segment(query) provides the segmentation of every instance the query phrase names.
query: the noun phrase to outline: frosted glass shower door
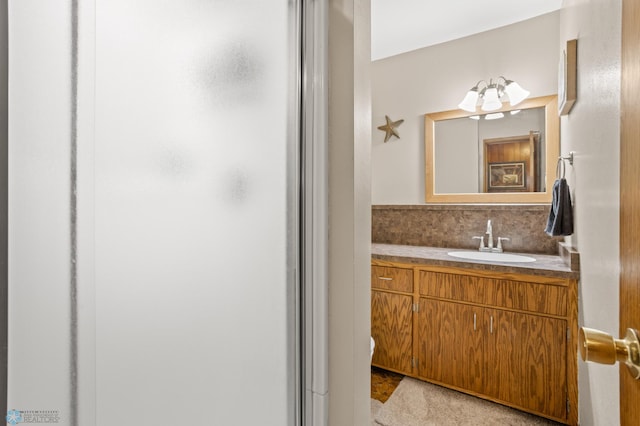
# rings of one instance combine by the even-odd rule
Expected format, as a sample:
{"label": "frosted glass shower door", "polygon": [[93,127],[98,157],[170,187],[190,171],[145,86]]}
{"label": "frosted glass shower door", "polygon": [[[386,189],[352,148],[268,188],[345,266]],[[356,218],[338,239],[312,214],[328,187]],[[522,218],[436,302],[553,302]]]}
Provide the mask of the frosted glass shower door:
{"label": "frosted glass shower door", "polygon": [[287,210],[297,179],[292,175],[297,121],[295,102],[296,69],[288,61],[295,51],[293,14],[288,0],[218,1],[96,0],[95,18],[95,206],[96,412],[99,425],[284,425],[292,421],[296,358],[293,346],[295,312],[293,271],[296,245],[295,213]]}
{"label": "frosted glass shower door", "polygon": [[300,62],[300,6],[293,0],[10,0],[9,5],[9,354],[8,401],[13,423],[31,423],[42,413],[60,426],[295,425],[301,417],[299,253]]}

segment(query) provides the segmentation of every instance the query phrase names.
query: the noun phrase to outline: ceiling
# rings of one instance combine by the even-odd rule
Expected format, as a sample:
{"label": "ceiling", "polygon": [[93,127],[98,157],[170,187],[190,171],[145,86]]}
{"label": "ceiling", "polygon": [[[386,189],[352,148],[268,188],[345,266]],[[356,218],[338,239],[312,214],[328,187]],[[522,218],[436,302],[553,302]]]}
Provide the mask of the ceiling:
{"label": "ceiling", "polygon": [[392,0],[371,0],[371,24],[372,60],[380,59],[428,46],[456,39],[514,23],[557,10],[561,8],[562,0]]}

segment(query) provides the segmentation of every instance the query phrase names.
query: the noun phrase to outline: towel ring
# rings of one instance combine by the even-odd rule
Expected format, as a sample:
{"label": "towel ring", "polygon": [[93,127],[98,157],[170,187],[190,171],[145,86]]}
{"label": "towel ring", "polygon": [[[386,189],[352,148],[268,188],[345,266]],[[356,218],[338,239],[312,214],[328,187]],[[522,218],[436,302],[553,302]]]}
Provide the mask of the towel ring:
{"label": "towel ring", "polygon": [[558,160],[556,170],[556,178],[559,179],[565,179],[566,167],[564,160],[561,156]]}
{"label": "towel ring", "polygon": [[573,165],[574,159],[574,151],[571,151],[568,156],[564,157],[562,156],[558,157],[558,161],[556,169],[556,178],[559,179],[564,179],[565,177],[566,171],[566,167],[565,160],[569,161],[569,165]]}

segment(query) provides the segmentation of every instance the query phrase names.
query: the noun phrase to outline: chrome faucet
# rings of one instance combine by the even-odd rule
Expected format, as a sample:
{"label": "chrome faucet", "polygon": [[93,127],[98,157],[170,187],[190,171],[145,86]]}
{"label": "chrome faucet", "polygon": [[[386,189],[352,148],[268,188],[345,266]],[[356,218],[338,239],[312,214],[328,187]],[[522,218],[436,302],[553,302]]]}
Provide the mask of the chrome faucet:
{"label": "chrome faucet", "polygon": [[484,241],[484,236],[475,236],[471,238],[475,239],[480,240],[479,251],[488,252],[503,252],[502,241],[508,241],[511,239],[504,237],[498,237],[497,241],[497,245],[498,246],[494,247],[493,233],[491,220],[487,220],[487,231],[484,233],[488,235],[486,247]]}
{"label": "chrome faucet", "polygon": [[493,250],[493,242],[492,227],[491,220],[488,220],[487,225],[487,229],[486,234],[488,234],[488,238],[487,245],[488,250],[491,251]]}

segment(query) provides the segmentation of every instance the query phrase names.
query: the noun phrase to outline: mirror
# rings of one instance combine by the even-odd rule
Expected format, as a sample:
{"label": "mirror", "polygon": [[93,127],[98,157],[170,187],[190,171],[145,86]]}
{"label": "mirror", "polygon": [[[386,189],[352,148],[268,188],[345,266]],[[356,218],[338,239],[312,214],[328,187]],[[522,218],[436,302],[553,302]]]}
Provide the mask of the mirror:
{"label": "mirror", "polygon": [[[484,116],[460,110],[447,111],[425,115],[425,178],[427,203],[550,203],[556,163],[559,153],[559,119],[557,113],[557,95],[527,99],[515,107],[507,106],[490,114],[502,113],[502,118],[491,120]],[[471,119],[472,115],[480,119]]]}

